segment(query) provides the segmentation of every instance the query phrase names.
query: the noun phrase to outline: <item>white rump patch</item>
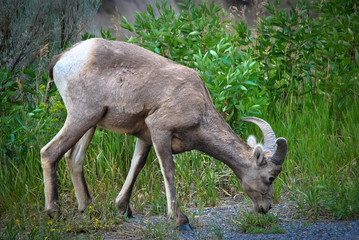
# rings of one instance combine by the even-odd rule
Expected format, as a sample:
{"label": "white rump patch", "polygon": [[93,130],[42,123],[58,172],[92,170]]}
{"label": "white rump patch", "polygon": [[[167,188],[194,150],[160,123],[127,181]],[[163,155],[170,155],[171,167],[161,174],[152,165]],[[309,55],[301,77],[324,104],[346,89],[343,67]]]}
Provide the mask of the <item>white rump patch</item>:
{"label": "white rump patch", "polygon": [[80,43],[69,51],[64,53],[59,60],[55,65],[53,70],[55,83],[62,97],[64,97],[66,91],[67,85],[67,81],[78,77],[88,62],[90,58],[93,46],[94,46],[96,39],[91,39]]}

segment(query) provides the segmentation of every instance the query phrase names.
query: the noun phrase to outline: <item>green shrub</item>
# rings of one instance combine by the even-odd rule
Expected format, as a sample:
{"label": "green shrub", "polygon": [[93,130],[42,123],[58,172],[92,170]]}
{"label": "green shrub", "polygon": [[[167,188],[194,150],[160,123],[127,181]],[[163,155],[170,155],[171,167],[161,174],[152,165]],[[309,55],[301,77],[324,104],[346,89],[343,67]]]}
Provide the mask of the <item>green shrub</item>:
{"label": "green shrub", "polygon": [[254,60],[259,61],[264,78],[261,84],[266,87],[271,104],[277,101],[290,105],[294,109],[299,109],[312,102],[313,106],[318,100],[324,98],[331,107],[331,116],[340,120],[342,113],[351,101],[351,96],[356,96],[359,88],[358,78],[359,74],[359,55],[358,51],[359,33],[353,29],[359,29],[359,15],[354,1],[340,1],[336,0],[326,1],[316,1],[312,6],[300,1],[289,12],[285,9],[279,10],[279,1],[274,1],[274,5],[268,4],[266,8],[270,14],[259,22],[254,40]]}

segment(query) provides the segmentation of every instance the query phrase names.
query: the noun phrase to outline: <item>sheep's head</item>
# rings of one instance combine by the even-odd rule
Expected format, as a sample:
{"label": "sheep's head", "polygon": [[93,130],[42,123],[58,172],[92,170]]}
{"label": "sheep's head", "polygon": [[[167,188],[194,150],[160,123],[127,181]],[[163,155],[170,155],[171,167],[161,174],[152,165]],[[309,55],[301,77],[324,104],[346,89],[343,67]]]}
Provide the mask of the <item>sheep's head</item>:
{"label": "sheep's head", "polygon": [[253,202],[255,211],[262,213],[267,213],[271,207],[273,199],[273,182],[282,170],[282,165],[287,153],[287,141],[283,138],[276,138],[272,129],[268,123],[261,119],[252,117],[243,118],[243,121],[251,122],[257,125],[262,131],[264,138],[264,145],[257,144],[255,137],[251,136],[248,138],[247,143],[253,150],[250,157],[251,163],[245,174],[242,175],[240,180],[242,188],[248,195]]}

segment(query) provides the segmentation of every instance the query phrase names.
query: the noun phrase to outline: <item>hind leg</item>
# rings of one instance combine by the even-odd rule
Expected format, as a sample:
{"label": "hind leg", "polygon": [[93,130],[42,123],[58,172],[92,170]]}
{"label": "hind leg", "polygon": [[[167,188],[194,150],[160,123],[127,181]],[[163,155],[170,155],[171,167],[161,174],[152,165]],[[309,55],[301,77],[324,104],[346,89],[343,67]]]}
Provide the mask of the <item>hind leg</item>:
{"label": "hind leg", "polygon": [[102,111],[94,112],[91,115],[78,117],[69,113],[66,120],[64,125],[57,135],[44,147],[41,150],[41,160],[43,171],[44,180],[45,204],[45,210],[49,212],[57,211],[58,207],[58,194],[56,178],[57,165],[62,156],[79,141],[82,136],[91,128],[95,127],[98,122],[102,117],[106,111],[106,108],[103,108]]}
{"label": "hind leg", "polygon": [[144,166],[146,162],[148,154],[150,150],[151,146],[142,140],[138,138],[136,144],[135,151],[131,163],[130,169],[127,176],[124,184],[119,194],[116,199],[116,204],[118,205],[120,212],[128,217],[132,216],[132,212],[129,203],[130,198],[133,187],[137,177],[140,172]]}
{"label": "hind leg", "polygon": [[86,152],[89,145],[93,136],[95,131],[95,126],[87,131],[75,145],[75,146],[68,151],[65,155],[68,167],[70,171],[72,180],[73,183],[78,204],[78,211],[84,211],[88,205],[90,201],[90,196],[84,176],[83,169],[83,165]]}

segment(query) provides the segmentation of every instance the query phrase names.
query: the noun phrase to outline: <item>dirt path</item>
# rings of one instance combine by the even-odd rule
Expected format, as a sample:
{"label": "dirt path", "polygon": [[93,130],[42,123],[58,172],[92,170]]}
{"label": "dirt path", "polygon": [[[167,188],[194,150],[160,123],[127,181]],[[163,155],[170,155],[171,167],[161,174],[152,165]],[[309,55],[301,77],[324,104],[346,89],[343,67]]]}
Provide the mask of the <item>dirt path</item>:
{"label": "dirt path", "polygon": [[248,211],[251,207],[250,205],[227,200],[221,206],[212,208],[204,208],[199,216],[198,209],[185,209],[189,217],[195,215],[194,219],[191,224],[195,230],[191,231],[174,231],[172,227],[168,225],[168,220],[163,216],[145,216],[137,215],[126,222],[115,232],[107,233],[104,239],[145,239],[151,237],[166,239],[262,239],[342,239],[359,240],[359,220],[345,221],[338,221],[320,220],[316,221],[296,220],[293,216],[296,212],[295,203],[291,202],[282,202],[274,206],[272,211],[278,215],[279,219],[278,227],[286,233],[278,234],[245,234],[240,232],[232,223],[239,211]]}

